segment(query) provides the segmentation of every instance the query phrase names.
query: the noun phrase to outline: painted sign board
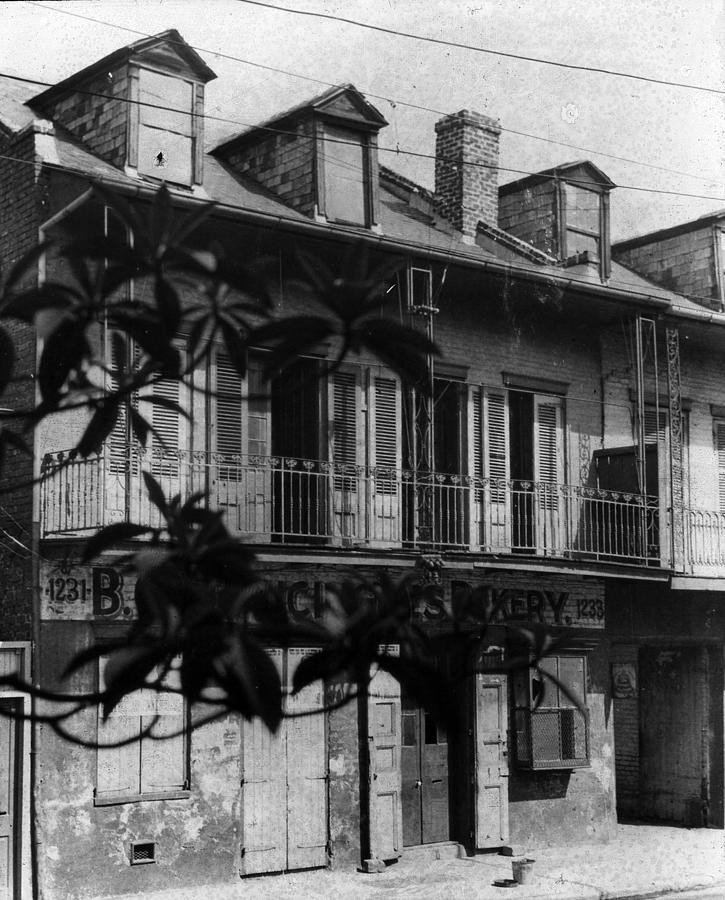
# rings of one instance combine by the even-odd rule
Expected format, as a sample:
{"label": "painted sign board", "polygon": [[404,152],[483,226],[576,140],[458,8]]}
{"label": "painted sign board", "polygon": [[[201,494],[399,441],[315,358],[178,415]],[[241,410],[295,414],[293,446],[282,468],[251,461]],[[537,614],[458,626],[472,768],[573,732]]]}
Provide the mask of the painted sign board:
{"label": "painted sign board", "polygon": [[[483,575],[473,570],[457,570],[449,573],[444,570],[438,584],[426,586],[425,590],[411,594],[412,618],[431,625],[442,624],[454,611],[460,620],[471,623],[490,621],[496,623],[519,621],[555,626],[603,629],[605,620],[604,582],[597,579],[535,574],[523,572],[488,572]],[[65,563],[42,563],[40,572],[41,616],[43,620],[131,620],[137,615],[134,599],[135,576],[111,565],[87,566]],[[265,565],[268,583],[285,597],[290,614],[299,619],[319,618],[324,613],[326,596],[336,591],[343,579],[356,576],[367,581],[359,590],[369,592],[376,581],[376,569],[371,568],[353,572],[332,567]]]}

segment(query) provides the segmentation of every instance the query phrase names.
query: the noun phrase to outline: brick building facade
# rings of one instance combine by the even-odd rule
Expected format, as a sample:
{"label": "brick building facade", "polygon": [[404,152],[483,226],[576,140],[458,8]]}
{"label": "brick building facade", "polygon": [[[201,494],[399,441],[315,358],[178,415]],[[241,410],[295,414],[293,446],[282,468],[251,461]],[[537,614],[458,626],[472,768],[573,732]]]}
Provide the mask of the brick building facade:
{"label": "brick building facade", "polygon": [[[70,656],[95,641],[124,634],[135,615],[134,583],[119,567],[120,545],[91,566],[80,562],[84,539],[111,521],[151,520],[139,473],[149,464],[168,493],[206,487],[232,530],[254,544],[261,568],[299,618],[320,616],[327,594],[351,571],[369,580],[421,571],[433,561],[441,580],[411,614],[434,635],[454,608],[462,613],[462,641],[439,666],[469,665],[451,699],[465,725],[449,735],[393,680],[376,673],[370,700],[285,722],[276,734],[233,715],[197,729],[182,729],[199,711],[136,694],[105,724],[87,711],[75,726],[90,741],[131,731],[154,712],[177,738],[112,750],[70,747],[44,725],[0,737],[15,752],[15,829],[4,869],[8,894],[27,892],[30,851],[44,896],[61,898],[210,883],[303,867],[355,867],[371,857],[390,861],[415,848],[441,854],[570,841],[607,841],[619,812],[636,815],[634,797],[648,796],[655,817],[722,826],[722,656],[722,618],[716,589],[723,565],[724,514],[717,512],[720,457],[707,433],[723,399],[718,370],[724,331],[701,315],[702,307],[611,260],[608,226],[610,179],[588,161],[567,164],[497,189],[498,123],[466,110],[439,121],[434,193],[378,165],[377,137],[386,120],[352,85],[334,88],[202,154],[204,85],[214,74],[174,31],[120,50],[18,107],[2,126],[0,249],[7,267],[38,239],[109,227],[107,210],[88,188],[100,179],[144,211],[164,180],[180,212],[218,201],[202,237],[233,257],[243,248],[277,261],[276,307],[286,314],[306,309],[307,299],[290,289],[300,248],[334,267],[346,251],[369,252],[374,263],[398,262],[391,314],[408,323],[427,316],[443,355],[433,363],[434,413],[424,454],[407,389],[378,360],[362,355],[319,383],[319,390],[251,407],[245,399],[259,365],[254,353],[244,382],[218,347],[196,381],[225,401],[207,404],[182,394],[192,421],[163,422],[176,451],[145,455],[117,434],[99,455],[58,467],[84,425],[77,417],[44,423],[34,436],[34,465],[41,484],[9,494],[0,510],[6,553],[16,549],[23,576],[2,586],[4,651],[24,654],[40,684],[78,692],[96,687],[103,670],[60,678]],[[509,624],[546,624],[569,640],[545,665],[583,699],[586,715],[556,690],[536,702],[541,686],[529,673],[496,674],[485,666],[520,653]],[[713,736],[677,782],[669,806],[654,801],[671,765],[658,746],[641,748],[641,720],[675,729],[681,750],[696,719]],[[339,680],[288,697],[291,710],[314,711],[341,698],[350,686]],[[662,598],[699,590],[710,588],[664,625],[651,617]],[[287,681],[310,647],[267,648]],[[68,278],[62,259],[48,253],[39,265],[38,278]],[[37,335],[17,334],[29,376],[35,369]],[[329,347],[299,362],[300,382],[318,370]],[[489,619],[488,644],[471,660],[469,646]],[[664,695],[660,672],[685,687]],[[687,726],[665,719],[669,697]],[[653,633],[669,655],[658,657],[647,642]],[[653,700],[641,703],[636,677]],[[682,441],[682,414],[691,440]],[[3,405],[24,400],[6,393]]]}

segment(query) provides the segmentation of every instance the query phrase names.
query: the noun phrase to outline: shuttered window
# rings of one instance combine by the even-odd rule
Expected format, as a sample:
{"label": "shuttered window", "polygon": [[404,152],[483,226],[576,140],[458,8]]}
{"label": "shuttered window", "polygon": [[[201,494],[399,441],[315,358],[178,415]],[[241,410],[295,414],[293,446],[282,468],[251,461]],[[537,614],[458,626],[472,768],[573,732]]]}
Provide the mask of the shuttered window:
{"label": "shuttered window", "polygon": [[355,374],[351,372],[336,372],[333,377],[333,431],[332,435],[333,461],[338,464],[349,465],[354,465],[358,463],[357,448],[358,414],[357,389],[357,383]]}
{"label": "shuttered window", "polygon": [[[374,377],[375,449],[375,465],[379,471],[375,484],[378,493],[391,493],[396,491],[397,477],[399,466],[400,443],[399,426],[400,416],[398,402],[398,389],[396,381],[390,378]],[[390,470],[386,478],[385,469]]]}
{"label": "shuttered window", "polygon": [[543,507],[549,509],[558,509],[558,485],[564,482],[564,449],[562,421],[563,417],[562,402],[557,398],[548,398],[534,395],[534,411],[535,415],[534,430],[535,463],[534,476],[540,487],[540,500]]}
{"label": "shuttered window", "polygon": [[720,512],[725,512],[725,421],[715,421],[714,426],[715,450],[716,454],[717,474],[718,508]]}
{"label": "shuttered window", "polygon": [[[564,655],[544,657],[539,664],[541,672],[528,669],[518,670],[514,677],[514,689],[517,763],[521,768],[536,769],[565,769],[589,765],[589,718],[586,709],[586,656],[579,652]],[[581,704],[581,710],[574,698]]]}
{"label": "shuttered window", "polygon": [[[161,798],[188,789],[188,735],[186,702],[182,695],[175,693],[159,693],[150,689],[140,689],[124,697],[104,723],[99,707],[95,803],[99,805],[124,801]],[[99,683],[102,690],[105,686],[104,673],[108,657],[99,659]],[[179,686],[178,672],[172,671],[167,677],[166,686],[175,688]],[[142,736],[150,728],[150,734]]]}

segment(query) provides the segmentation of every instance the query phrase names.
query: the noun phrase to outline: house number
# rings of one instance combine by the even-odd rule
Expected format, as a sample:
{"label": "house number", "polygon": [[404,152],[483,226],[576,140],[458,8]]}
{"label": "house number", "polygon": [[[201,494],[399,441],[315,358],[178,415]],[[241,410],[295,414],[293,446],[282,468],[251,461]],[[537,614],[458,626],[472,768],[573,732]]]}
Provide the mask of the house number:
{"label": "house number", "polygon": [[78,579],[71,577],[54,577],[49,580],[48,590],[51,602],[66,603],[73,603],[84,600],[86,596],[86,579]]}

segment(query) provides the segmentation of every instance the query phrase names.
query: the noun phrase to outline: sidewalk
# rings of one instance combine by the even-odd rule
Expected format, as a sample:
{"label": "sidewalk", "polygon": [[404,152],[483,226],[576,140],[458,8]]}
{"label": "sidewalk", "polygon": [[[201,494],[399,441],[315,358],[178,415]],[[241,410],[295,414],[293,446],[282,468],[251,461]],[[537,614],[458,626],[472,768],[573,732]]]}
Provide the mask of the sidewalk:
{"label": "sidewalk", "polygon": [[632,825],[619,825],[616,838],[610,844],[546,849],[514,847],[516,852],[535,859],[533,883],[512,888],[495,886],[494,882],[512,879],[511,859],[493,853],[462,859],[403,859],[379,874],[348,872],[311,871],[241,880],[234,884],[170,890],[134,895],[149,900],[240,900],[255,898],[262,900],[300,900],[310,898],[334,898],[338,900],[420,898],[460,900],[516,897],[520,900],[613,900],[617,898],[653,898],[671,894],[678,900],[689,900],[691,891],[696,890],[694,897],[725,900],[725,831]]}

